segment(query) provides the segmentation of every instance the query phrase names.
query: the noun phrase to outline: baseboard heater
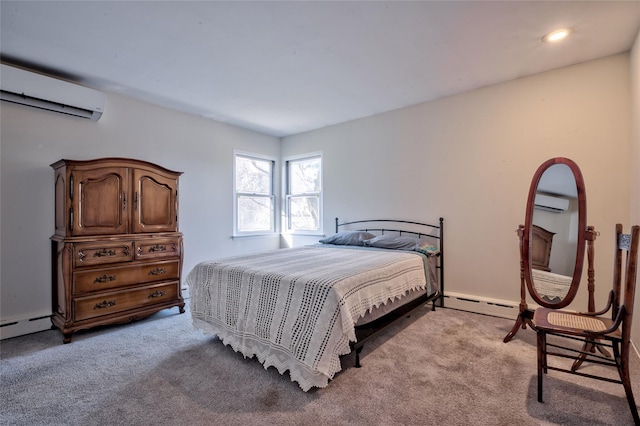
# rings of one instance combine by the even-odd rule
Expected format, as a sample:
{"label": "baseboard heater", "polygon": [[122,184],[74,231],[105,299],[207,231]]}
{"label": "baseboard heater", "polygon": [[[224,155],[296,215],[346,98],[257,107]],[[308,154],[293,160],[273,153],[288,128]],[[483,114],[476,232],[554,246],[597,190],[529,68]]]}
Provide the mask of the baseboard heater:
{"label": "baseboard heater", "polygon": [[10,320],[0,323],[0,340],[11,338],[42,331],[49,330],[52,325],[50,315],[42,315],[34,317]]}
{"label": "baseboard heater", "polygon": [[455,309],[499,317],[511,319],[515,320],[518,315],[519,309],[519,303],[511,301],[480,297],[457,293],[445,292],[445,307]]}

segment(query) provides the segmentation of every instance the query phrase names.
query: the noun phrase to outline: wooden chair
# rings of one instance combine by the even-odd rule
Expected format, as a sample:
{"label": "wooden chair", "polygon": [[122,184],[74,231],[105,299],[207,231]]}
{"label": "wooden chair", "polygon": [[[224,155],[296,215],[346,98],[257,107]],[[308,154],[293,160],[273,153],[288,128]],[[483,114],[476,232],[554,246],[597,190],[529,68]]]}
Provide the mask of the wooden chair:
{"label": "wooden chair", "polygon": [[[629,364],[631,331],[638,256],[638,245],[640,233],[640,226],[632,226],[630,234],[622,234],[622,225],[618,224],[616,228],[616,242],[613,285],[606,308],[601,311],[592,313],[576,313],[545,308],[537,308],[533,316],[533,323],[537,332],[537,355],[538,401],[543,403],[543,375],[549,370],[554,370],[610,382],[622,384],[636,425],[640,425],[640,420],[631,387]],[[619,374],[620,380],[588,374],[577,371],[583,361],[616,367]],[[547,334],[583,341],[585,345],[581,351],[556,344],[547,343]],[[549,366],[547,362],[548,356],[556,356],[575,360],[570,370]],[[595,353],[594,347],[601,345],[611,348],[613,352],[613,359]],[[625,251],[624,299],[621,292],[623,260]],[[603,317],[610,310],[611,318]],[[563,352],[553,351],[556,347]]]}

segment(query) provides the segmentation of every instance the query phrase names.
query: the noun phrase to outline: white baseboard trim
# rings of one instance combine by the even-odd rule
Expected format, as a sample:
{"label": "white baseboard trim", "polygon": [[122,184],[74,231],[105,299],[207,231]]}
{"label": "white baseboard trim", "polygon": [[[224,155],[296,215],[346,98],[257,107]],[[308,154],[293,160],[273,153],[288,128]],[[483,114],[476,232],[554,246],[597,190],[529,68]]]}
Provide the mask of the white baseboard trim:
{"label": "white baseboard trim", "polygon": [[519,312],[519,302],[515,302],[506,300],[493,299],[463,294],[458,293],[446,292],[444,303],[445,307],[504,318],[516,320]]}
{"label": "white baseboard trim", "polygon": [[[519,312],[519,302],[487,298],[457,293],[445,292],[444,306],[448,308],[456,309],[476,313],[516,320]],[[632,349],[640,359],[640,346],[631,341]],[[536,309],[539,305],[532,303],[528,305],[532,309]]]}
{"label": "white baseboard trim", "polygon": [[[29,318],[24,318],[0,321],[0,340],[2,340],[47,330],[51,329],[52,325],[50,318],[51,318],[51,313]],[[189,299],[189,286],[184,286],[181,290],[181,294],[184,299]]]}
{"label": "white baseboard trim", "polygon": [[[447,292],[445,295],[445,307],[460,310],[515,320],[518,316],[519,302],[473,296],[459,293]],[[50,319],[50,315],[6,321],[0,323],[0,340],[11,338],[42,331],[49,330],[52,325]],[[180,290],[184,299],[189,299],[189,288],[186,286]],[[632,340],[632,348],[640,359],[640,345],[636,345]],[[531,308],[535,309],[537,305],[532,305]]]}
{"label": "white baseboard trim", "polygon": [[52,325],[49,314],[42,316],[3,321],[0,325],[0,340],[11,338],[42,331],[49,330]]}

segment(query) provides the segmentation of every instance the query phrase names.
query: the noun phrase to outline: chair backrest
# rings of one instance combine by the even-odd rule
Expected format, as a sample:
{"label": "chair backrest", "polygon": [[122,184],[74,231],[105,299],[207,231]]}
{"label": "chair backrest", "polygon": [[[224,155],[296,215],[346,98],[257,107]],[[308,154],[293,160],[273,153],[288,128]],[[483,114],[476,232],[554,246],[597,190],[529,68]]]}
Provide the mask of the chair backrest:
{"label": "chair backrest", "polygon": [[624,277],[624,295],[623,304],[625,308],[625,314],[622,323],[622,332],[623,344],[628,344],[630,340],[634,303],[637,273],[638,255],[638,247],[640,235],[640,226],[632,226],[630,234],[622,234],[622,224],[616,224],[616,247],[614,269],[614,310],[613,308],[614,319],[619,309],[621,296],[620,291],[621,290],[623,254],[626,252],[624,268],[625,272]]}

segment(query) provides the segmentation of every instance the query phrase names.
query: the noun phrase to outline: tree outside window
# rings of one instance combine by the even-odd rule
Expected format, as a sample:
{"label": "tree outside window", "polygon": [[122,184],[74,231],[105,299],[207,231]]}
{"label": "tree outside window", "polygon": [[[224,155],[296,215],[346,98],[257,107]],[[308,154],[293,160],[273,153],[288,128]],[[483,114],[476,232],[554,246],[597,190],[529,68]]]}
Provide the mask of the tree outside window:
{"label": "tree outside window", "polygon": [[289,160],[286,164],[287,172],[287,212],[288,230],[294,232],[299,232],[303,231],[312,232],[318,232],[321,230],[322,216],[322,205],[321,201],[322,189],[322,166],[321,155]]}
{"label": "tree outside window", "polygon": [[235,185],[236,217],[236,233],[258,233],[275,231],[274,221],[275,216],[274,209],[273,176],[274,160],[246,155],[236,154],[235,159]]}

